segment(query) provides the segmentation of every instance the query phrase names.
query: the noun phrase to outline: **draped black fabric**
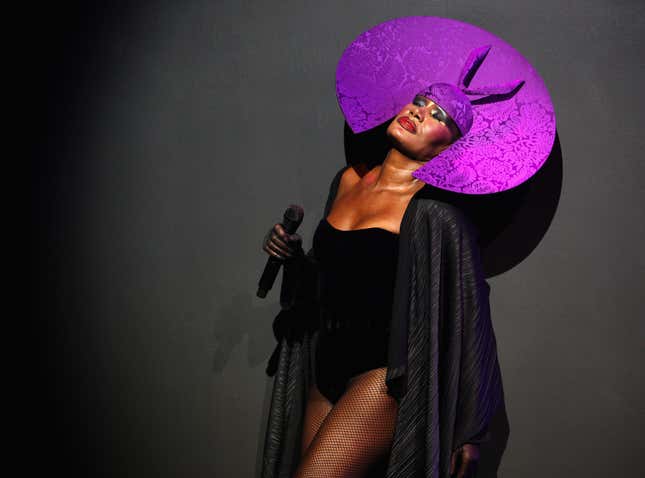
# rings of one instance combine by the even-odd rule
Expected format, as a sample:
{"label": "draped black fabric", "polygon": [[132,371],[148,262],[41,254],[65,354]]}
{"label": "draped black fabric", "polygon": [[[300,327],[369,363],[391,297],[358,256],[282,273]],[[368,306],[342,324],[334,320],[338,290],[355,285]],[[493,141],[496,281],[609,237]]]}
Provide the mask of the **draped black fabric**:
{"label": "draped black fabric", "polygon": [[[448,478],[451,452],[464,443],[481,443],[489,440],[488,424],[503,400],[503,393],[495,338],[489,310],[489,288],[482,271],[476,230],[464,214],[453,205],[422,197],[423,188],[413,196],[404,214],[400,228],[398,257],[388,355],[386,382],[389,392],[398,402],[397,423],[386,474],[386,478]],[[285,263],[281,293],[281,310],[274,320],[273,329],[278,343],[267,367],[267,375],[275,377],[261,473],[262,478],[290,478],[298,464],[301,435],[307,392],[314,379],[315,348],[321,319],[319,274],[312,249],[306,255]],[[337,173],[332,182],[324,213],[328,216],[346,165]]]}

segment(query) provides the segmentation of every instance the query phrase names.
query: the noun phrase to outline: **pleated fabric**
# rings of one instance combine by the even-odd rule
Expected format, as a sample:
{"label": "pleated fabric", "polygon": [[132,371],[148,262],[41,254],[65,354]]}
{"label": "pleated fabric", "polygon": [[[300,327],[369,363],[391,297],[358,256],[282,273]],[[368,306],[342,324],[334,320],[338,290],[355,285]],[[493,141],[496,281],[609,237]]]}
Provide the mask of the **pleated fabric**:
{"label": "pleated fabric", "polygon": [[[476,229],[463,213],[453,205],[423,197],[423,188],[411,200],[402,218],[388,353],[388,366],[386,380],[388,391],[398,402],[397,422],[386,474],[387,478],[448,478],[452,450],[466,443],[481,443],[489,440],[488,425],[503,400],[502,384],[495,337],[490,315],[489,298],[490,288],[483,275]],[[290,478],[297,467],[307,391],[314,378],[315,349],[321,318],[319,298],[320,286],[314,254],[312,249],[303,257],[285,263],[281,293],[281,311],[273,321],[273,331],[278,343],[268,363],[267,374],[275,377],[263,455],[261,478]],[[323,216],[328,216],[346,165],[334,176]]]}

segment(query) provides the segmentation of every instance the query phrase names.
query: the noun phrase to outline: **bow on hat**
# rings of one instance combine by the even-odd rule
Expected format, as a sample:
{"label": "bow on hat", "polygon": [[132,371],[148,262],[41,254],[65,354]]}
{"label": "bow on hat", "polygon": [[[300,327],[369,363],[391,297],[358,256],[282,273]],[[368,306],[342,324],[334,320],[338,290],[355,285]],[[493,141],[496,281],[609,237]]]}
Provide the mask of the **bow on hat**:
{"label": "bow on hat", "polygon": [[[457,126],[462,137],[470,130],[473,120],[473,114],[472,105],[501,101],[507,99],[523,84],[525,80],[517,80],[507,83],[475,88],[470,88],[469,86],[474,76],[489,52],[491,45],[485,45],[471,51],[466,62],[463,66],[456,85],[440,82],[434,83],[417,94],[425,96],[440,106],[453,120]],[[471,102],[466,95],[490,95],[484,98],[480,98]]]}

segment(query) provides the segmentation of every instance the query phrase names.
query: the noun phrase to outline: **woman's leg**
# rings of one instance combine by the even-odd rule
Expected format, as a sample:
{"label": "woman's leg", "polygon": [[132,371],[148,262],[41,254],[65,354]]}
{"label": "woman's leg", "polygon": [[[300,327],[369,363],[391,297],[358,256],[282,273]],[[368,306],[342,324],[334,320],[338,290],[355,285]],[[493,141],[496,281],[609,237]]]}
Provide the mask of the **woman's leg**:
{"label": "woman's leg", "polygon": [[301,455],[303,457],[312,440],[318,431],[322,423],[334,405],[321,393],[316,384],[312,384],[309,391],[305,413],[303,428],[301,450]]}
{"label": "woman's leg", "polygon": [[379,368],[364,373],[350,380],[345,392],[327,415],[304,455],[293,478],[357,478],[363,476],[370,467],[389,453],[396,423],[397,403],[387,392],[385,382],[386,368]]}

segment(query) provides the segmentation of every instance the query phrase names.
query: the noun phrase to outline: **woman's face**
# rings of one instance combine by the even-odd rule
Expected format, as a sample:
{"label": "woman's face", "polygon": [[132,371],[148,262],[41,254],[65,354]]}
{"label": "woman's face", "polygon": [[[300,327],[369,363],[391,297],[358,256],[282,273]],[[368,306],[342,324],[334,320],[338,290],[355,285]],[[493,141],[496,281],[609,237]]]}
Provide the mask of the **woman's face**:
{"label": "woman's face", "polygon": [[423,96],[417,95],[412,102],[404,106],[388,127],[386,133],[393,143],[395,148],[412,159],[423,161],[427,161],[448,147],[453,141],[455,137],[451,128],[451,119],[442,109],[431,100]]}

